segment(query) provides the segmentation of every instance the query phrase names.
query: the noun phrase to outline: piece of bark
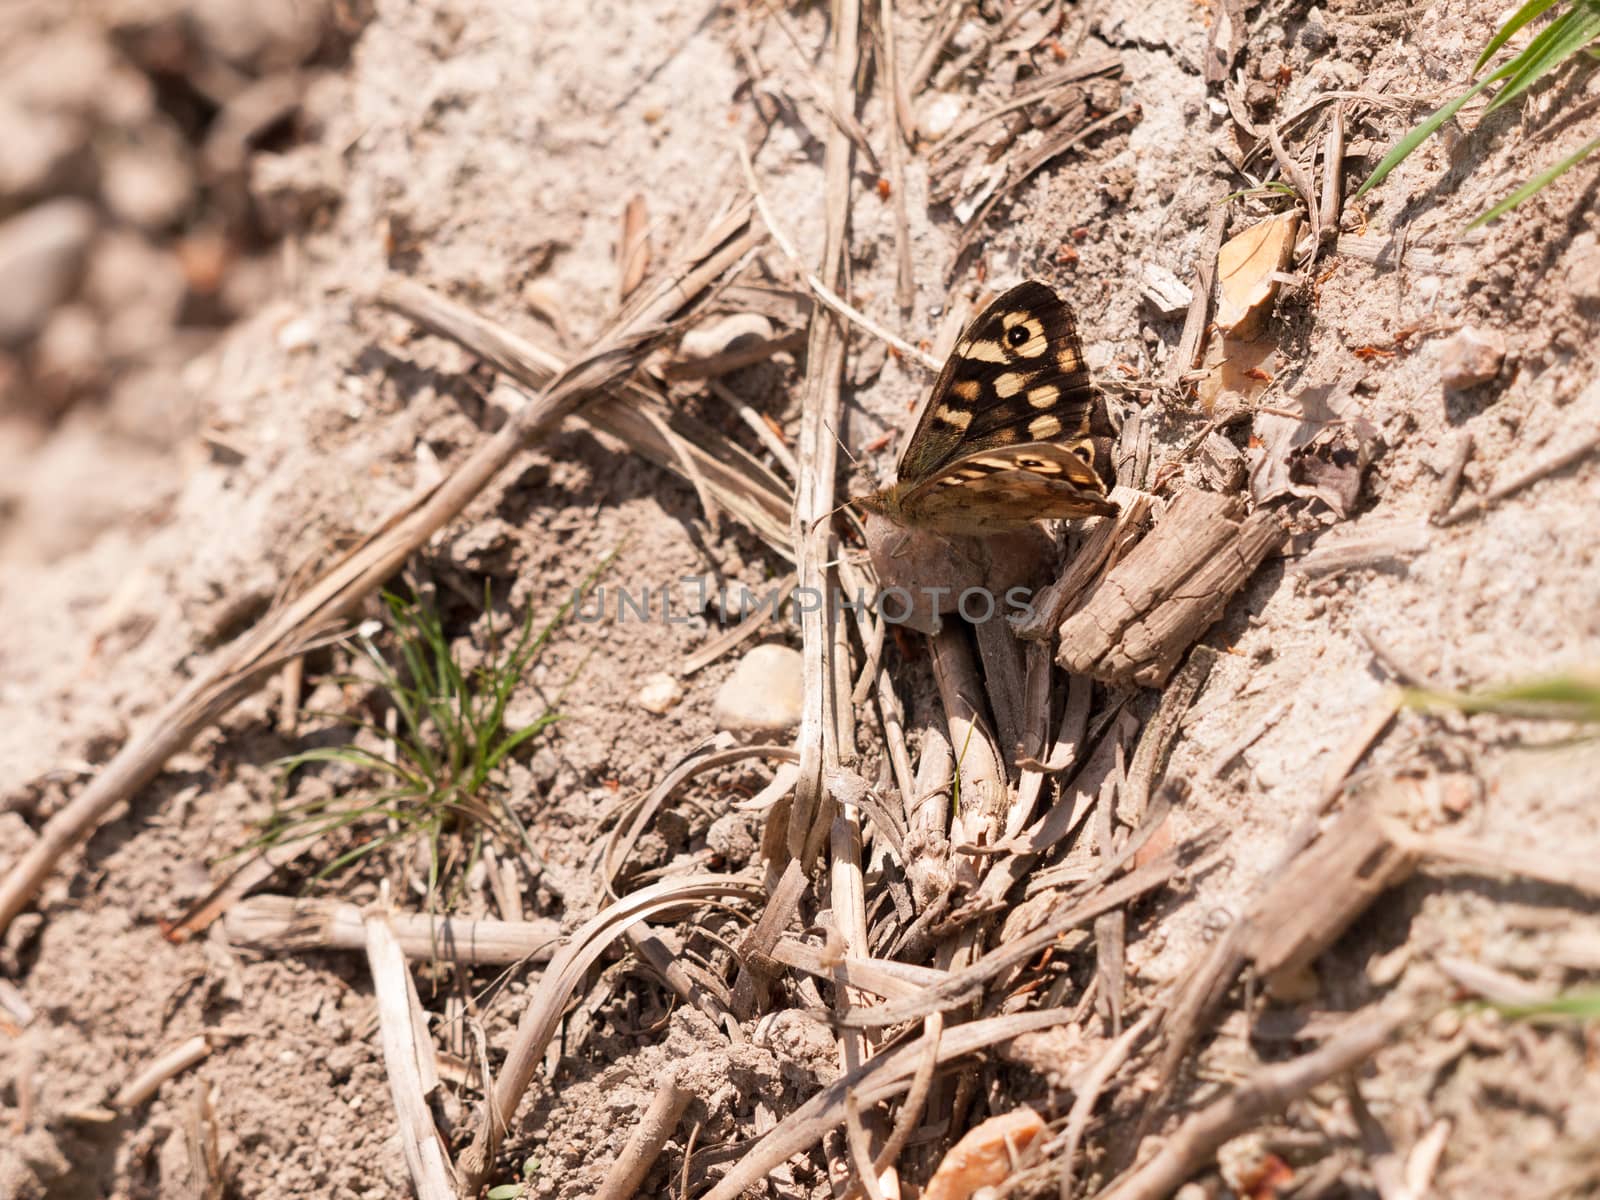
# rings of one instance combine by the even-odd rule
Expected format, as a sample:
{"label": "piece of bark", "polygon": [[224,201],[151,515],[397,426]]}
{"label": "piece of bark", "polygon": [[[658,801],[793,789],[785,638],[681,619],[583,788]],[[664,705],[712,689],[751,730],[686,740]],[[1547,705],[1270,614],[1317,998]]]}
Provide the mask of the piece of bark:
{"label": "piece of bark", "polygon": [[1418,856],[1410,847],[1397,844],[1388,834],[1372,800],[1358,797],[1255,901],[1246,918],[1247,930],[1242,949],[1268,983],[1268,991],[1307,968],[1385,891],[1406,879],[1417,866]]}
{"label": "piece of bark", "polygon": [[1147,493],[1120,486],[1112,490],[1111,497],[1120,509],[1115,517],[1088,518],[1092,527],[1058,579],[1031,596],[1027,608],[1011,617],[1012,629],[1018,638],[1026,640],[1045,640],[1057,628],[1066,609],[1094,580],[1114,553],[1114,547],[1130,545],[1148,519],[1153,497]]}
{"label": "piece of bark", "polygon": [[1185,653],[1249,579],[1266,555],[1282,543],[1285,531],[1273,515],[1260,511],[1240,520],[1243,505],[1238,499],[1192,490],[1178,495],[1154,529],[1096,586],[1062,624],[1057,662],[1066,670],[1110,683],[1134,683],[1153,687],[1162,685]]}

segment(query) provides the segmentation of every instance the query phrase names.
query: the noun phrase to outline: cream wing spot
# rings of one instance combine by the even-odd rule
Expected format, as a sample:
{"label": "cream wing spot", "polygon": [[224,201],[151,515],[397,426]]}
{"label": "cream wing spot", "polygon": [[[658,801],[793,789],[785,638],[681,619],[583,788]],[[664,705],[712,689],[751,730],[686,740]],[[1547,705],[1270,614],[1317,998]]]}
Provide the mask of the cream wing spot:
{"label": "cream wing spot", "polygon": [[961,352],[963,357],[976,361],[1000,364],[1008,363],[1009,358],[1004,347],[999,341],[992,339],[975,339]]}
{"label": "cream wing spot", "polygon": [[954,396],[970,405],[977,402],[981,394],[981,386],[977,380],[968,379],[955,382],[951,388],[951,392]]}
{"label": "cream wing spot", "polygon": [[1055,405],[1060,397],[1060,390],[1056,385],[1048,384],[1030,389],[1027,393],[1027,401],[1031,408],[1046,409]]}
{"label": "cream wing spot", "polygon": [[947,405],[941,405],[933,414],[934,420],[946,426],[963,431],[970,425],[973,415],[971,410],[954,408]]}
{"label": "cream wing spot", "polygon": [[995,392],[1002,398],[1009,398],[1018,394],[1024,387],[1027,381],[1027,376],[1014,372],[1006,372],[995,377],[993,381]]}
{"label": "cream wing spot", "polygon": [[1082,361],[1072,348],[1068,347],[1060,350],[1057,355],[1057,364],[1060,370],[1064,374],[1070,375],[1082,369]]}
{"label": "cream wing spot", "polygon": [[1060,419],[1052,415],[1043,415],[1033,419],[1028,426],[1029,437],[1037,441],[1042,441],[1060,434],[1063,427]]}

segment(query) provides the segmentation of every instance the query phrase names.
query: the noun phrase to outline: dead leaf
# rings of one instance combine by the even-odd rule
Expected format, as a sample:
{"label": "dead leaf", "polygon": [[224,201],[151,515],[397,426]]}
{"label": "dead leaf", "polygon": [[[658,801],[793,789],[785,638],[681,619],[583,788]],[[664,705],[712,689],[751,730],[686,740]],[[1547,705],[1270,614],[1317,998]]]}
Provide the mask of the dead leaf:
{"label": "dead leaf", "polygon": [[1218,254],[1220,293],[1216,323],[1225,333],[1247,338],[1260,326],[1280,285],[1275,276],[1286,268],[1292,255],[1299,223],[1299,213],[1291,212],[1261,221],[1224,243]]}
{"label": "dead leaf", "polygon": [[1369,421],[1350,410],[1354,379],[1350,377],[1335,384],[1304,390],[1298,398],[1299,416],[1265,410],[1255,414],[1249,455],[1251,462],[1249,484],[1252,498],[1258,506],[1286,495],[1319,500],[1341,518],[1346,517],[1358,498],[1365,471],[1384,445],[1380,433]]}
{"label": "dead leaf", "polygon": [[924,1200],[966,1200],[981,1188],[995,1187],[1005,1182],[1020,1164],[1023,1154],[1046,1128],[1042,1118],[1030,1108],[1026,1106],[986,1120],[968,1132],[946,1153],[923,1193]]}

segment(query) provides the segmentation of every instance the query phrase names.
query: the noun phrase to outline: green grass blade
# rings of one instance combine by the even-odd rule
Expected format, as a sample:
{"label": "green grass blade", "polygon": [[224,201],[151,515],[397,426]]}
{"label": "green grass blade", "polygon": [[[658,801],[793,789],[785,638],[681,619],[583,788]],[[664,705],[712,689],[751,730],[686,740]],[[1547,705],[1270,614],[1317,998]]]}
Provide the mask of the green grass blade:
{"label": "green grass blade", "polygon": [[547,711],[527,726],[507,736],[491,749],[485,759],[484,768],[486,772],[494,769],[515,749],[530,739],[538,735],[561,719],[559,714]]}
{"label": "green grass blade", "polygon": [[1568,58],[1584,49],[1600,37],[1600,6],[1581,2],[1557,18],[1515,59],[1507,65],[1514,68],[1505,87],[1494,97],[1485,110],[1485,116],[1495,111],[1547,76]]}
{"label": "green grass blade", "polygon": [[398,762],[363,748],[346,745],[342,746],[313,748],[278,760],[276,764],[289,772],[309,763],[341,763],[389,775],[417,787],[427,787],[427,781]]}
{"label": "green grass blade", "polygon": [[1581,162],[1600,147],[1600,138],[1596,138],[1568,157],[1531,179],[1471,222],[1466,228],[1470,230],[1489,223],[1513,209],[1541,190],[1561,175]]}
{"label": "green grass blade", "polygon": [[1388,174],[1450,119],[1459,109],[1497,79],[1498,72],[1475,84],[1460,96],[1448,102],[1417,126],[1394,146],[1350,199],[1358,199],[1386,178]]}
{"label": "green grass blade", "polygon": [[1554,1017],[1584,1020],[1600,1017],[1600,990],[1586,989],[1563,994],[1544,1002],[1518,1005],[1508,1004],[1498,1004],[1491,1006],[1508,1018],[1519,1019],[1546,1017]]}
{"label": "green grass blade", "polygon": [[1490,40],[1474,65],[1472,72],[1475,76],[1501,47],[1519,30],[1553,6],[1556,0],[1528,0],[1500,29]]}
{"label": "green grass blade", "polygon": [[1425,708],[1446,707],[1469,713],[1486,713],[1509,716],[1593,722],[1600,722],[1600,675],[1574,673],[1471,693],[1447,692],[1413,688],[1403,694],[1405,702],[1412,707]]}

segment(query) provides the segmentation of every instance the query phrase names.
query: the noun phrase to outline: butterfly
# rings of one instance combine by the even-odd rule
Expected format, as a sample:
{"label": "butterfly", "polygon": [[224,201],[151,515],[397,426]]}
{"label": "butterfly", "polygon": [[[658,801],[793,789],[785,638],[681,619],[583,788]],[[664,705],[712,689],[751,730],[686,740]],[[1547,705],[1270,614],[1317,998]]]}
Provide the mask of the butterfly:
{"label": "butterfly", "polygon": [[852,502],[904,526],[943,533],[976,534],[1020,529],[1044,519],[1116,514],[1117,506],[1107,498],[1109,429],[1085,364],[1071,308],[1043,283],[1029,280],[1001,294],[966,327],[938,376],[896,465],[895,483]]}

